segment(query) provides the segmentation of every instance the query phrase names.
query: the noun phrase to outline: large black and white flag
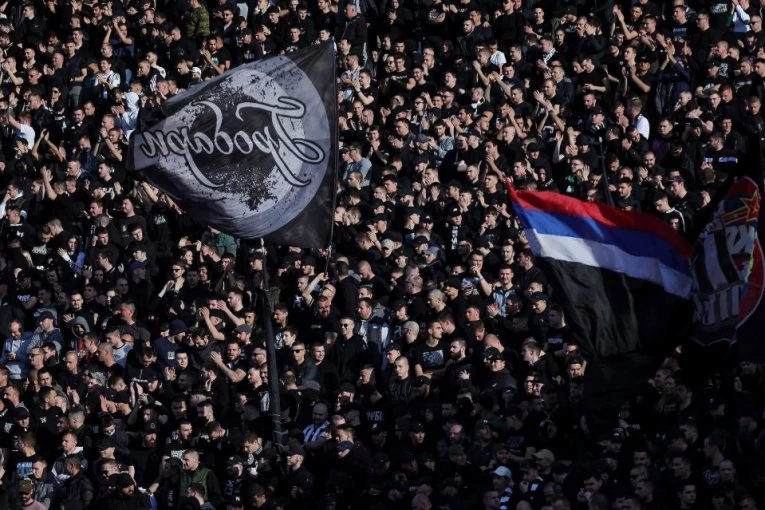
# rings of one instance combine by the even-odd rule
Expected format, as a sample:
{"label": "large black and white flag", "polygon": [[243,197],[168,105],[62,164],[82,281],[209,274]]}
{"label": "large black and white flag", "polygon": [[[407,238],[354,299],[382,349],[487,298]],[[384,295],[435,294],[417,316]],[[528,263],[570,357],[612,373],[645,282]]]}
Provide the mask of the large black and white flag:
{"label": "large black and white flag", "polygon": [[337,151],[337,104],[334,51],[332,45],[324,44],[290,54],[266,59],[236,68],[167,101],[151,116],[156,120],[131,136],[129,165],[132,170],[141,170],[147,180],[165,192],[199,222],[238,237],[250,239],[264,237],[268,243],[321,248],[329,244]]}

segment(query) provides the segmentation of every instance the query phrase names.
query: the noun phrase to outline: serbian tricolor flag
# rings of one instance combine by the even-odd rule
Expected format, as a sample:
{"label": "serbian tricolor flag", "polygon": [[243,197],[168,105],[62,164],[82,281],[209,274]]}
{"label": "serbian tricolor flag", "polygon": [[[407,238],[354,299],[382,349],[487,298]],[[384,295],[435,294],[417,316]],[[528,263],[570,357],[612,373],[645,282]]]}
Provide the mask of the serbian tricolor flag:
{"label": "serbian tricolor flag", "polygon": [[585,202],[556,193],[520,191],[508,186],[510,198],[537,263],[551,280],[552,301],[561,305],[575,340],[598,370],[600,388],[589,388],[591,395],[600,391],[615,395],[634,393],[637,381],[647,379],[665,356],[679,344],[691,320],[689,297],[692,285],[690,270],[691,245],[668,224],[649,214],[620,210],[598,202]]}

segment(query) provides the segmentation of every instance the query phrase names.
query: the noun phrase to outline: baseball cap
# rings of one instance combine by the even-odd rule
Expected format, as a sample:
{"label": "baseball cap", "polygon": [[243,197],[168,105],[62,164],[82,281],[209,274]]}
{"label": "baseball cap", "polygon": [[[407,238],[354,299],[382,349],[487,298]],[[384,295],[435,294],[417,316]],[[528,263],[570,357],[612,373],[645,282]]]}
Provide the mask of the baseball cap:
{"label": "baseball cap", "polygon": [[135,483],[132,478],[128,473],[122,473],[118,474],[115,481],[116,488],[125,488],[133,486]]}
{"label": "baseball cap", "polygon": [[429,244],[429,241],[427,237],[423,236],[416,236],[413,241],[413,246],[418,246],[424,244]]}
{"label": "baseball cap", "polygon": [[680,183],[684,183],[684,179],[682,176],[678,175],[675,175],[671,177],[666,181],[671,182]]}
{"label": "baseball cap", "polygon": [[415,421],[411,423],[410,428],[410,432],[425,432],[425,427],[423,423],[419,421]]}
{"label": "baseball cap", "polygon": [[239,464],[244,464],[244,460],[241,456],[235,455],[231,456],[227,459],[227,465],[229,466],[233,466]]}
{"label": "baseball cap", "polygon": [[384,239],[381,243],[381,246],[384,248],[393,249],[394,247],[394,243],[392,240],[388,239]]}
{"label": "baseball cap", "polygon": [[38,317],[38,322],[40,322],[46,319],[50,319],[55,321],[55,317],[51,312],[47,311],[43,311]]}
{"label": "baseball cap", "polygon": [[500,352],[497,348],[493,347],[490,347],[485,350],[483,354],[484,358],[497,358],[501,357],[501,353]]}
{"label": "baseball cap", "polygon": [[17,407],[14,411],[14,418],[17,420],[25,419],[30,417],[30,411],[25,407]]}
{"label": "baseball cap", "polygon": [[512,478],[512,473],[510,469],[504,466],[498,466],[492,473],[493,475],[510,479]]}
{"label": "baseball cap", "polygon": [[424,253],[427,255],[432,255],[437,256],[439,253],[439,249],[436,247],[432,246],[427,249],[426,249]]}
{"label": "baseball cap", "polygon": [[346,382],[340,385],[339,389],[341,392],[356,393],[356,388],[352,383]]}
{"label": "baseball cap", "polygon": [[549,299],[546,293],[542,292],[535,292],[529,298],[531,302],[544,301],[548,301]]}
{"label": "baseball cap", "polygon": [[544,459],[550,462],[550,463],[554,463],[555,461],[555,455],[548,449],[541,449],[532,456],[536,459]]}
{"label": "baseball cap", "polygon": [[242,332],[248,333],[252,333],[252,327],[246,324],[241,324],[243,325],[240,325],[235,328],[235,332],[239,333]]}
{"label": "baseball cap", "polygon": [[144,432],[148,434],[153,433],[157,433],[159,429],[158,425],[156,422],[152,421],[151,422],[147,422],[144,426]]}
{"label": "baseball cap", "polygon": [[305,452],[303,447],[300,445],[291,445],[288,449],[287,455],[289,456],[296,455],[305,456]]}
{"label": "baseball cap", "polygon": [[201,70],[199,67],[192,67],[191,72],[191,74],[201,74],[202,71]]}

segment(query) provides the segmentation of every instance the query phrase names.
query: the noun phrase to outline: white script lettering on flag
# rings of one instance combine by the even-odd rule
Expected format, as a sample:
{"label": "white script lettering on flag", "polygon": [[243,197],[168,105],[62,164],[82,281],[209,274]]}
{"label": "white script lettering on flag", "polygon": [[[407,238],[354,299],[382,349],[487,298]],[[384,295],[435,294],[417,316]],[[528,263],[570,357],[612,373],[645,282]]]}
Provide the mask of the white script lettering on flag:
{"label": "white script lettering on flag", "polygon": [[323,100],[310,78],[290,58],[278,57],[244,67],[192,90],[181,99],[168,102],[164,107],[169,116],[150,128],[135,135],[135,168],[153,172],[148,177],[171,196],[182,196],[196,208],[215,203],[209,210],[211,225],[229,218],[247,219],[245,230],[236,233],[253,239],[286,225],[311,201],[322,182],[332,149],[331,128]]}

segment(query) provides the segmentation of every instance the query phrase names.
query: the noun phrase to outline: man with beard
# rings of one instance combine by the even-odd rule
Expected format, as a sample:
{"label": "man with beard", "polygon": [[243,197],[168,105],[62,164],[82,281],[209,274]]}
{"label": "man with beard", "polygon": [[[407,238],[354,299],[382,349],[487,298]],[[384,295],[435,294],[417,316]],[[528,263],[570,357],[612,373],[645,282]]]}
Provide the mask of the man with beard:
{"label": "man with beard", "polygon": [[312,342],[324,342],[324,331],[339,331],[340,315],[336,308],[332,306],[332,301],[328,296],[320,295],[314,303],[314,313],[308,324],[306,333]]}
{"label": "man with beard", "polygon": [[137,490],[136,483],[129,474],[124,472],[116,475],[115,482],[115,488],[106,499],[96,503],[96,506],[104,506],[111,509],[123,509],[148,510],[152,508],[148,495]]}
{"label": "man with beard", "polygon": [[161,453],[158,447],[158,435],[159,427],[157,422],[147,422],[144,426],[141,436],[140,444],[132,449],[131,452],[135,468],[135,481],[139,486],[144,487],[157,478],[159,474],[159,470],[161,459]]}
{"label": "man with beard", "polygon": [[441,397],[444,401],[449,401],[454,399],[463,384],[465,374],[470,375],[472,368],[472,361],[467,355],[467,342],[461,338],[456,338],[450,342],[448,354],[449,358],[446,365],[445,372],[440,385]]}
{"label": "man with beard", "polygon": [[179,421],[176,431],[173,431],[171,434],[164,452],[164,455],[174,459],[181,459],[186,450],[190,449],[192,447],[193,425],[189,420],[184,419]]}

